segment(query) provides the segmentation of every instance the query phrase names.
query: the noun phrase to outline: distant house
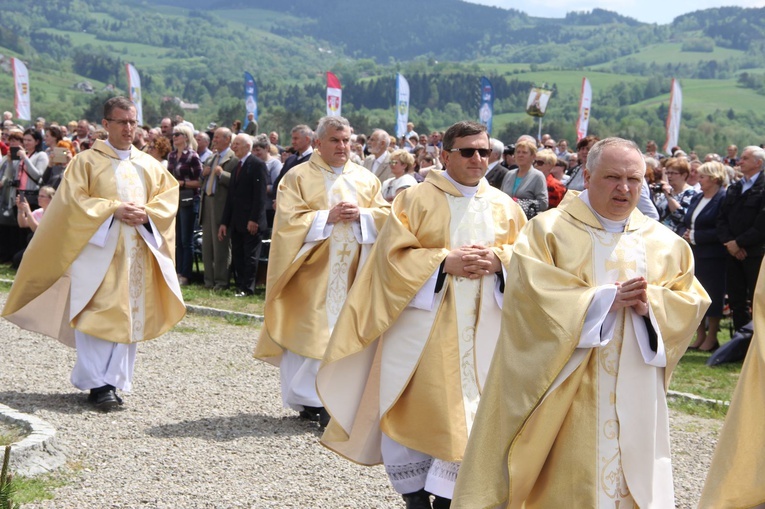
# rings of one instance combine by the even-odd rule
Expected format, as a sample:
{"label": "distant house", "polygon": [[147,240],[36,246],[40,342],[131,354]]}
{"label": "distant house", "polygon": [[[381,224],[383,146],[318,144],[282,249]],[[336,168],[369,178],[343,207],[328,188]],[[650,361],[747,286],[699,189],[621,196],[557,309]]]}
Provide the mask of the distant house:
{"label": "distant house", "polygon": [[166,102],[170,101],[173,102],[179,106],[184,110],[195,110],[193,111],[199,110],[199,105],[195,103],[188,103],[184,101],[178,97],[173,97],[165,96],[162,100]]}
{"label": "distant house", "polygon": [[94,89],[92,85],[89,81],[83,81],[76,83],[73,87],[74,89],[79,90],[86,93],[94,93]]}

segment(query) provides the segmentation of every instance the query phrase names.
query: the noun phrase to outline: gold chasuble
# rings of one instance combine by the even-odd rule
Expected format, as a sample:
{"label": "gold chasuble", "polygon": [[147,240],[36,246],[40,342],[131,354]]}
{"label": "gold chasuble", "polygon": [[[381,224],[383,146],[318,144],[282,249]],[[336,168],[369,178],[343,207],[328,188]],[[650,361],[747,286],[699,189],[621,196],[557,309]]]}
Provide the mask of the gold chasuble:
{"label": "gold chasuble", "polygon": [[304,241],[319,211],[330,209],[342,201],[356,203],[358,207],[371,213],[378,232],[390,212],[389,204],[380,195],[380,181],[366,169],[351,162],[346,163],[340,175],[336,174],[315,150],[309,161],[288,171],[280,184],[268,265],[264,322],[254,356],[278,366],[283,351],[288,350],[307,358],[322,359],[332,328],[369,247],[359,245],[349,222],[339,222],[334,225],[330,237],[313,243]]}
{"label": "gold chasuble", "polygon": [[393,213],[385,225],[340,314],[316,380],[318,392],[332,419],[322,438],[323,445],[356,462],[369,465],[381,463],[381,431],[402,445],[450,463],[461,460],[499,332],[501,313],[495,295],[497,277],[493,274],[476,280],[447,275],[442,290],[434,295],[431,310],[407,306],[454,248],[476,244],[491,247],[506,269],[509,265],[513,243],[526,218],[521,209],[507,196],[481,180],[475,197],[464,197],[440,171],[432,170],[423,183],[403,191],[393,202]]}
{"label": "gold chasuble", "polygon": [[[709,304],[709,297],[693,275],[693,258],[688,244],[668,229],[634,210],[623,233],[608,233],[583,201],[572,195],[557,208],[533,218],[518,238],[510,265],[500,337],[456,485],[452,508],[530,508],[669,509],[674,507],[669,444],[669,426],[665,396],[672,372]],[[650,321],[659,335],[655,353],[648,345],[645,321],[630,308],[617,312],[612,340],[601,345],[599,331],[594,339],[598,347],[578,348],[587,313],[599,287],[639,276],[646,277]],[[667,367],[650,365],[644,359],[658,357],[664,351]]]}
{"label": "gold chasuble", "polygon": [[728,413],[718,441],[699,504],[699,509],[748,509],[765,505],[765,272],[761,267],[755,292],[753,305],[754,333]]}
{"label": "gold chasuble", "polygon": [[[23,328],[48,335],[74,347],[74,329],[104,340],[120,343],[132,343],[157,337],[172,328],[186,313],[173,266],[175,231],[174,224],[178,201],[178,183],[154,158],[132,147],[128,160],[121,161],[108,144],[98,140],[92,148],[76,156],[68,166],[61,184],[25,253],[2,315]],[[112,216],[121,202],[131,202],[144,207],[150,219],[151,233],[144,226],[130,227]]]}

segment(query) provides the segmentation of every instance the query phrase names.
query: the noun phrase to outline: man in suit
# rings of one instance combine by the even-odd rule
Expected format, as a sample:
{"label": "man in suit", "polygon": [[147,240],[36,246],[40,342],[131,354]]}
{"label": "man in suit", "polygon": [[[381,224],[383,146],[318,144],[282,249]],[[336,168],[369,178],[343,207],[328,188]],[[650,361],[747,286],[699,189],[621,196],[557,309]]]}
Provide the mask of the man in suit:
{"label": "man in suit", "polygon": [[200,215],[200,222],[203,231],[202,240],[202,250],[204,269],[204,281],[205,287],[220,290],[227,288],[229,284],[229,267],[231,260],[231,251],[230,238],[227,236],[220,241],[218,237],[218,229],[227,199],[230,179],[233,172],[238,166],[239,161],[230,148],[232,136],[230,129],[222,127],[216,130],[213,136],[212,145],[215,153],[203,164],[201,192]]}
{"label": "man in suit", "polygon": [[247,124],[245,128],[245,133],[253,136],[257,136],[259,127],[258,122],[254,118],[254,112],[248,112],[247,117]]}
{"label": "man in suit", "polygon": [[231,149],[239,160],[239,164],[232,175],[229,184],[229,191],[218,232],[218,238],[221,242],[231,229],[232,257],[235,281],[238,290],[236,296],[240,297],[253,295],[262,240],[262,234],[267,229],[265,209],[266,191],[266,166],[264,162],[251,154],[253,142],[252,137],[244,133],[241,133],[234,138]]}
{"label": "man in suit", "polygon": [[505,176],[508,172],[508,169],[501,165],[501,160],[503,156],[504,148],[504,144],[497,139],[491,138],[490,141],[491,153],[488,160],[488,170],[485,177],[491,186],[500,190]]}
{"label": "man in suit", "polygon": [[372,172],[382,182],[393,176],[390,166],[390,161],[388,149],[390,141],[390,135],[385,131],[381,129],[376,129],[367,141],[367,147],[370,154],[364,161],[363,166]]}
{"label": "man in suit", "polygon": [[309,160],[313,151],[313,131],[306,125],[296,125],[291,131],[291,142],[295,153],[287,158],[278,177],[274,183],[272,189],[273,198],[275,201],[279,184],[284,175],[292,168],[300,164]]}
{"label": "man in suit", "polygon": [[728,252],[727,263],[727,290],[734,327],[738,330],[752,320],[750,305],[765,250],[765,177],[762,172],[765,161],[765,150],[755,146],[748,146],[744,150],[739,161],[739,167],[744,177],[729,187],[717,221],[718,239],[724,244]]}

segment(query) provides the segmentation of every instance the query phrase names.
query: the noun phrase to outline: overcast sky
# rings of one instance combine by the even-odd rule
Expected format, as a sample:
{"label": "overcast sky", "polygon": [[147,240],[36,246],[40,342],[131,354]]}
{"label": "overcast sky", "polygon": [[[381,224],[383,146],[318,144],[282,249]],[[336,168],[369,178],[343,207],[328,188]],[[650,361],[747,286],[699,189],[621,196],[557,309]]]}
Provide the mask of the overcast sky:
{"label": "overcast sky", "polygon": [[597,8],[605,9],[649,23],[668,24],[677,16],[693,11],[722,6],[759,7],[765,7],[765,0],[737,0],[729,1],[701,0],[600,0],[533,0],[529,2],[522,2],[511,0],[465,0],[476,3],[520,10],[532,16],[555,18],[563,18],[568,11],[587,11]]}

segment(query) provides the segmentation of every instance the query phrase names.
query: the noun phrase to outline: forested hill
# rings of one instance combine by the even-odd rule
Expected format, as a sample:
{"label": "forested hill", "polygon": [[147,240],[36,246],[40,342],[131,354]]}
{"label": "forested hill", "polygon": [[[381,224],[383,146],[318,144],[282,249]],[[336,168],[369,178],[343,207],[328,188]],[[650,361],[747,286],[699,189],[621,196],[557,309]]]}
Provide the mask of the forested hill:
{"label": "forested hill", "polygon": [[[398,71],[406,75],[411,87],[410,117],[424,130],[444,127],[456,120],[475,117],[478,103],[477,79],[488,75],[496,87],[495,129],[505,137],[534,128],[524,112],[526,91],[534,84],[546,83],[555,91],[544,124],[557,136],[572,137],[582,76],[590,76],[595,92],[591,130],[632,137],[639,141],[662,136],[670,79],[680,78],[686,88],[682,142],[709,147],[731,140],[740,144],[755,141],[745,137],[765,122],[759,111],[765,111],[765,9],[718,8],[683,15],[666,25],[647,24],[603,9],[569,13],[561,19],[532,17],[520,11],[476,5],[457,0],[403,0],[343,2],[324,0],[217,0],[47,0],[43,2],[0,1],[0,109],[13,109],[13,84],[7,57],[21,58],[30,69],[33,114],[60,121],[81,117],[96,119],[104,96],[126,90],[125,63],[134,63],[141,76],[144,117],[147,123],[156,123],[162,116],[183,112],[191,121],[228,123],[242,116],[242,71],[252,72],[258,85],[260,122],[285,134],[295,122],[313,122],[324,112],[324,72],[335,71],[343,84],[343,112],[361,129],[379,126],[392,130],[395,116],[393,79]],[[91,95],[73,87],[87,80],[97,92]],[[181,110],[180,102],[198,104],[198,109]]]}

